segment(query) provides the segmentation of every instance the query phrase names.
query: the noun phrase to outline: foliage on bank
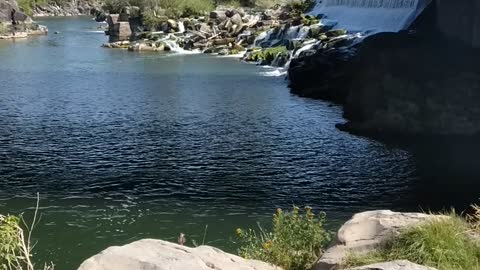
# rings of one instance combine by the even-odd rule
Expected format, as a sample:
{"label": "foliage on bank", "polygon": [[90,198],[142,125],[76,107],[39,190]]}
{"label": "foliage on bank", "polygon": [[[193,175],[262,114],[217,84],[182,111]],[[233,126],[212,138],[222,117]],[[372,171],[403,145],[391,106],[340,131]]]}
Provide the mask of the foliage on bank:
{"label": "foliage on bank", "polygon": [[310,207],[305,207],[303,211],[296,207],[290,212],[285,212],[280,209],[273,215],[272,227],[272,231],[267,231],[259,226],[258,230],[250,229],[237,229],[237,235],[241,243],[241,247],[238,252],[243,258],[265,261],[281,267],[286,270],[300,270],[309,269],[318,259],[322,254],[324,249],[331,239],[331,233],[324,229],[325,213],[315,215]]}
{"label": "foliage on bank", "polygon": [[39,204],[39,198],[37,193],[37,203],[31,225],[27,226],[25,221],[22,216],[6,215],[8,216],[0,215],[0,270],[36,270],[40,269],[47,270],[54,270],[53,264],[48,264],[38,267],[32,262],[32,250],[35,245],[32,241],[32,233],[36,224],[37,220]]}
{"label": "foliage on bank", "polygon": [[476,214],[470,217],[468,222],[454,213],[450,214],[450,218],[435,219],[414,227],[408,228],[399,235],[391,239],[387,244],[385,248],[365,255],[351,254],[346,258],[345,265],[346,268],[371,264],[381,262],[397,260],[408,260],[418,264],[432,267],[443,270],[476,270],[480,269],[480,242],[471,235],[480,233],[480,208],[477,207]]}
{"label": "foliage on bank", "polygon": [[[120,13],[123,8],[129,6],[136,6],[141,9],[145,16],[148,16],[150,20],[159,16],[165,16],[169,18],[173,18],[184,17],[192,15],[203,15],[215,9],[216,6],[222,5],[236,7],[255,7],[263,9],[276,7],[282,5],[291,10],[297,10],[301,13],[309,9],[315,5],[315,0],[106,0],[102,8],[109,13]],[[46,0],[21,0],[24,1],[48,1]]]}

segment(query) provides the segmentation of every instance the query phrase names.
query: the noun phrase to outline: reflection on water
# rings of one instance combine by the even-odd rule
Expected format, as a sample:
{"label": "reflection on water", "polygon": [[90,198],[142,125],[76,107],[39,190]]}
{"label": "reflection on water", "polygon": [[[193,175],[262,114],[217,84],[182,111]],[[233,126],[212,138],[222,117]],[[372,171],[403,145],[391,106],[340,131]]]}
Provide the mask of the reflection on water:
{"label": "reflection on water", "polygon": [[36,232],[40,240],[37,251],[41,260],[53,260],[59,269],[74,269],[81,261],[108,246],[147,237],[175,240],[179,232],[185,232],[189,239],[201,239],[205,225],[209,226],[206,243],[233,251],[236,245],[230,240],[236,227],[252,226],[258,221],[266,224],[275,208],[306,204],[327,212],[333,223],[343,220],[356,211],[379,208],[399,210],[415,210],[424,205],[439,207],[465,201],[474,198],[471,185],[458,185],[459,189],[468,186],[459,202],[447,195],[429,192],[430,178],[423,176],[425,171],[418,159],[407,152],[364,138],[357,137],[335,130],[335,124],[342,121],[341,108],[319,101],[305,99],[290,95],[282,79],[262,75],[265,69],[241,63],[234,59],[199,55],[169,56],[162,54],[139,54],[99,48],[106,39],[103,34],[88,32],[98,26],[89,19],[45,19],[51,33],[59,31],[58,35],[31,38],[24,42],[0,43],[0,213],[27,211],[27,217],[31,214],[36,191],[42,194],[42,221]]}

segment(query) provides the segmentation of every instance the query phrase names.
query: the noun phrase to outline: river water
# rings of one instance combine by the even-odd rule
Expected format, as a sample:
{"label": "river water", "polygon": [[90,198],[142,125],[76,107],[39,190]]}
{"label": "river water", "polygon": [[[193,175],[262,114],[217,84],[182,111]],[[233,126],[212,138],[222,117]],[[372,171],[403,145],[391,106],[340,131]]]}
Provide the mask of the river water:
{"label": "river water", "polygon": [[[96,31],[97,24],[88,18],[40,19],[51,30],[51,35],[0,43],[0,213],[24,213],[27,220],[31,219],[37,191],[41,197],[41,219],[34,234],[38,243],[36,250],[38,261],[53,261],[59,269],[75,269],[85,259],[110,245],[123,244],[146,237],[152,237],[175,241],[180,232],[186,233],[188,239],[201,243],[207,224],[206,243],[235,252],[234,231],[236,227],[252,227],[259,221],[267,227],[271,215],[277,207],[287,208],[293,205],[308,205],[327,212],[332,228],[355,212],[371,209],[417,210],[431,202],[434,208],[458,203],[443,193],[429,192],[416,158],[408,152],[368,139],[341,132],[334,125],[343,121],[341,108],[325,102],[301,98],[290,94],[283,78],[267,76],[271,70],[240,62],[232,58],[222,58],[205,55],[169,55],[157,53],[137,53],[100,48],[106,37]],[[464,194],[460,193],[457,197],[472,199]]]}

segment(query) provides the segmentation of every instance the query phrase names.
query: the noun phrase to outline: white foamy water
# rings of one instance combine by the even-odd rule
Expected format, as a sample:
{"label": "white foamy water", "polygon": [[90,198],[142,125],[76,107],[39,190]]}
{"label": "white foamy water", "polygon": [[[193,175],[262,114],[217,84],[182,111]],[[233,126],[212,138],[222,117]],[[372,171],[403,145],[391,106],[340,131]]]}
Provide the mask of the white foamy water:
{"label": "white foamy water", "polygon": [[232,54],[219,56],[219,57],[226,58],[239,58],[239,59],[245,56],[246,52],[241,52],[237,54]]}
{"label": "white foamy water", "polygon": [[277,77],[286,76],[287,74],[287,69],[285,68],[274,68],[268,67],[269,70],[268,71],[264,71],[260,72],[261,75],[267,77]]}
{"label": "white foamy water", "polygon": [[387,32],[396,32],[408,28],[426,7],[430,4],[431,0],[319,0],[317,4],[310,14],[313,15],[324,14],[322,21],[326,24],[335,24],[335,28],[340,29],[346,29],[353,32],[366,32],[370,33]]}

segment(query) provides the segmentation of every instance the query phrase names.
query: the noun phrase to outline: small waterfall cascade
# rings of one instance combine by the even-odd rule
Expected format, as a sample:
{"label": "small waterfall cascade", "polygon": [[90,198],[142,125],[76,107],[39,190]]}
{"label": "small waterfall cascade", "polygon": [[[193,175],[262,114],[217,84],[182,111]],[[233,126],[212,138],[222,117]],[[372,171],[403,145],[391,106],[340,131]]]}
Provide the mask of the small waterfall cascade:
{"label": "small waterfall cascade", "polygon": [[185,33],[186,30],[183,22],[181,21],[179,21],[178,24],[178,29],[179,29],[178,33]]}
{"label": "small waterfall cascade", "polygon": [[177,51],[182,50],[175,41],[166,39],[162,41],[170,50],[170,51],[175,52],[179,52]]}
{"label": "small waterfall cascade", "polygon": [[177,44],[178,38],[173,34],[168,34],[168,35],[158,40],[157,39],[157,43],[163,43],[168,48],[170,52],[180,53],[184,52],[184,49],[180,47],[178,43]]}
{"label": "small waterfall cascade", "polygon": [[361,32],[371,34],[382,32],[397,32],[408,28],[427,6],[430,4],[431,0],[318,0],[317,4],[310,14],[316,16],[322,14],[322,23],[332,25],[337,29],[345,29],[351,32]]}
{"label": "small waterfall cascade", "polygon": [[285,25],[281,28],[277,28],[269,30],[270,31],[263,32],[255,39],[254,44],[255,47],[267,47],[287,45],[288,41],[295,40],[303,40],[307,38],[309,33],[310,27],[298,25],[299,26],[291,26]]}

